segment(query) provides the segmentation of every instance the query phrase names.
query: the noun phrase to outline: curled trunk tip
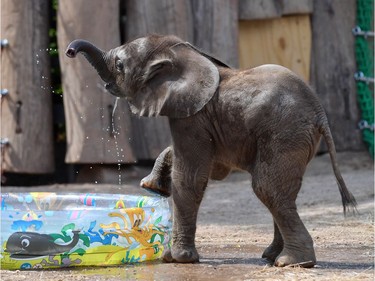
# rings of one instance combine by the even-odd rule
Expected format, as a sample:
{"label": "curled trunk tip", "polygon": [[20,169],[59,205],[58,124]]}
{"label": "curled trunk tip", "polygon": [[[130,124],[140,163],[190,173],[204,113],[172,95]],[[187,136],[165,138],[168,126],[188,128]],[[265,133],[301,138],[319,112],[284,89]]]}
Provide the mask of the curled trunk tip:
{"label": "curled trunk tip", "polygon": [[69,44],[65,52],[66,55],[70,58],[75,58],[78,53],[82,53],[89,62],[97,71],[99,75],[103,81],[108,82],[113,79],[112,75],[107,65],[108,57],[107,53],[98,48],[94,45],[88,41],[80,39],[76,39]]}
{"label": "curled trunk tip", "polygon": [[102,52],[102,51],[89,42],[85,40],[80,39],[76,39],[69,44],[65,52],[65,53],[68,57],[73,58],[80,52],[87,52],[87,50],[94,50],[98,52]]}
{"label": "curled trunk tip", "polygon": [[75,49],[71,48],[68,48],[65,53],[68,57],[73,58],[75,57],[77,53],[76,53]]}

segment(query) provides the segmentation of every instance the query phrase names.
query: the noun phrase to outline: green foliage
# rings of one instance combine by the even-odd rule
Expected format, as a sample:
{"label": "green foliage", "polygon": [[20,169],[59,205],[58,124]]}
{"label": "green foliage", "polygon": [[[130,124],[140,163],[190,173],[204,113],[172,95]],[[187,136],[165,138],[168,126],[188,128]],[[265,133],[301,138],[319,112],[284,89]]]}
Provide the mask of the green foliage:
{"label": "green foliage", "polygon": [[[358,103],[361,113],[362,122],[370,126],[362,129],[364,142],[368,145],[369,151],[372,157],[374,158],[374,134],[373,130],[374,122],[374,106],[373,85],[371,85],[362,81],[357,81],[357,97]],[[355,41],[355,52],[357,64],[357,71],[362,72],[365,77],[374,77],[374,40],[361,36],[356,36]],[[357,25],[364,31],[372,31],[374,20],[374,0],[357,0]]]}
{"label": "green foliage", "polygon": [[49,48],[48,50],[51,57],[51,65],[52,89],[55,89],[51,92],[58,95],[63,95],[61,83],[61,77],[60,79],[61,74],[60,69],[58,58],[58,54],[57,33],[57,16],[58,4],[58,0],[53,0],[52,2],[51,17],[51,21],[49,31]]}
{"label": "green foliage", "polygon": [[58,0],[52,0],[52,7],[56,12],[58,8]]}

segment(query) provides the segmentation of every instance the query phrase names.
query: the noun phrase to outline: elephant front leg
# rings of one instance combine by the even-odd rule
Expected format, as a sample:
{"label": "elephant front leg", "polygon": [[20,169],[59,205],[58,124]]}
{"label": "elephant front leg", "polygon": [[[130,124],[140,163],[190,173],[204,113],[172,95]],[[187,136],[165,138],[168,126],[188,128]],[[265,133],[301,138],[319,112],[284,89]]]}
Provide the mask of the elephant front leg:
{"label": "elephant front leg", "polygon": [[168,197],[171,195],[171,175],[172,161],[173,151],[172,147],[167,147],[157,158],[155,162],[154,166],[150,174],[141,180],[140,185],[143,188],[163,196]]}
{"label": "elephant front leg", "polygon": [[173,215],[173,228],[172,247],[164,253],[163,260],[167,262],[190,263],[199,262],[199,256],[195,246],[195,240],[197,217],[199,207],[202,200],[205,189],[207,185],[210,166],[200,162],[198,160],[190,164],[174,159],[173,163],[172,180]]}
{"label": "elephant front leg", "polygon": [[[164,262],[190,263],[199,262],[199,255],[196,249],[195,244],[196,223],[197,217],[198,207],[195,203],[189,202],[189,206],[190,211],[187,211],[187,206],[182,206],[183,199],[180,196],[177,200],[173,200],[174,204],[173,211],[173,230],[172,247],[164,253],[163,258]],[[179,196],[174,192],[172,196],[177,198]],[[179,201],[182,203],[177,203]]]}

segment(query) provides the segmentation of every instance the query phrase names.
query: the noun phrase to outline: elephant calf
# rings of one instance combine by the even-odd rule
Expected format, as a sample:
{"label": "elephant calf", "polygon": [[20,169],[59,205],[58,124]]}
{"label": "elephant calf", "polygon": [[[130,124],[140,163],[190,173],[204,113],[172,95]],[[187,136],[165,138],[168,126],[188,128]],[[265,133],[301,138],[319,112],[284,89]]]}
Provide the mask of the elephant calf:
{"label": "elephant calf", "polygon": [[166,195],[172,195],[174,212],[172,248],[164,253],[164,260],[168,262],[197,262],[199,258],[195,245],[196,222],[199,207],[209,178],[222,179],[234,168],[248,171],[252,176],[252,188],[257,196],[271,212],[274,220],[274,239],[262,255],[278,266],[297,264],[307,267],[315,266],[316,262],[312,239],[299,217],[295,203],[307,164],[313,158],[322,135],[328,147],[334,173],[337,179],[344,209],[356,205],[355,199],[348,190],[337,167],[335,149],[326,115],[317,97],[302,80],[286,68],[275,65],[265,65],[245,70],[235,70],[174,36],[150,35],[105,52],[85,40],[74,40],[68,47],[66,53],[71,58],[81,52],[97,71],[110,94],[127,99],[133,113],[143,116],[168,116],[172,138],[172,146],[163,151],[157,160],[152,173],[141,182],[143,186]]}

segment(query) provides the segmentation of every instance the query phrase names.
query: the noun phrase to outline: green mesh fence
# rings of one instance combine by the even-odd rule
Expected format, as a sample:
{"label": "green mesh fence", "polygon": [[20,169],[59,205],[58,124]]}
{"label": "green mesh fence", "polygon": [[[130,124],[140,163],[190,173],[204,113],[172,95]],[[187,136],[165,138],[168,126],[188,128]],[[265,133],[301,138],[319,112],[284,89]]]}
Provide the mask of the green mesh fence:
{"label": "green mesh fence", "polygon": [[368,146],[370,154],[374,159],[374,97],[373,93],[374,87],[374,39],[372,30],[373,26],[374,0],[357,0],[357,26],[352,30],[355,36],[355,51],[357,66],[357,71],[355,75],[357,82],[357,95],[358,103],[361,113],[361,120],[358,127],[363,131],[363,140]]}

